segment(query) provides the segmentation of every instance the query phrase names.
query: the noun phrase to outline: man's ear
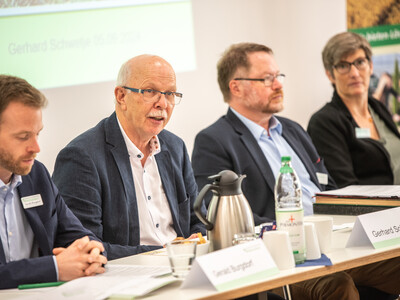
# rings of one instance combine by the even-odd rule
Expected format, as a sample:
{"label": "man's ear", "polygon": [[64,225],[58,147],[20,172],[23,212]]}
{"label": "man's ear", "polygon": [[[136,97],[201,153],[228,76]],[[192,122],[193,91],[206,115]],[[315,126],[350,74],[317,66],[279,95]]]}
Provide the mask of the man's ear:
{"label": "man's ear", "polygon": [[231,80],[229,83],[229,85],[230,91],[233,96],[238,97],[241,95],[242,91],[242,87],[237,80]]}
{"label": "man's ear", "polygon": [[117,86],[114,91],[116,102],[117,105],[123,110],[127,109],[126,108],[126,106],[125,97],[127,93],[125,89],[119,86]]}

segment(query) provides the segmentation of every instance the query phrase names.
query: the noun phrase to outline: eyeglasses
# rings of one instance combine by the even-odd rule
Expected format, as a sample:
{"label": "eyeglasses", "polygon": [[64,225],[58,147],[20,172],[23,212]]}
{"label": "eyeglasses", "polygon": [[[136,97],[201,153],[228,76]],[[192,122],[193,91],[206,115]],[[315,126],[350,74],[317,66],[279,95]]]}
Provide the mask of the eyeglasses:
{"label": "eyeglasses", "polygon": [[236,78],[233,80],[242,80],[253,81],[257,81],[264,82],[264,85],[267,87],[272,86],[273,83],[275,79],[277,79],[279,83],[283,84],[285,77],[285,75],[283,74],[278,74],[274,75],[270,74],[264,78],[260,79],[254,78]]}
{"label": "eyeglasses", "polygon": [[168,92],[163,92],[151,89],[140,89],[132,88],[125,86],[121,87],[135,93],[141,93],[143,96],[143,100],[150,103],[155,103],[159,101],[161,97],[162,93],[164,95],[167,100],[171,105],[175,105],[179,104],[184,94],[180,93],[167,91]]}
{"label": "eyeglasses", "polygon": [[351,71],[351,66],[353,65],[360,71],[367,69],[369,60],[368,59],[364,57],[365,58],[359,58],[352,62],[342,61],[341,60],[338,64],[334,65],[334,67],[339,74],[345,74]]}

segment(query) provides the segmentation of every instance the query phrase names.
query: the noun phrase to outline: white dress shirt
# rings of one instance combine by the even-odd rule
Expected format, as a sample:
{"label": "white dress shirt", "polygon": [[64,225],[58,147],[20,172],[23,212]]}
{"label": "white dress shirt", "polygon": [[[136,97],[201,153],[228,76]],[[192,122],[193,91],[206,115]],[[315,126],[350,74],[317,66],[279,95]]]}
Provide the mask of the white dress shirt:
{"label": "white dress shirt", "polygon": [[150,142],[150,153],[143,167],[141,161],[144,156],[142,152],[138,149],[128,137],[124,131],[118,120],[119,126],[126,144],[129,155],[136,195],[138,209],[140,233],[140,245],[164,245],[178,236],[173,227],[173,220],[169,204],[165,193],[162,184],[155,156],[162,150],[157,136],[153,137]]}

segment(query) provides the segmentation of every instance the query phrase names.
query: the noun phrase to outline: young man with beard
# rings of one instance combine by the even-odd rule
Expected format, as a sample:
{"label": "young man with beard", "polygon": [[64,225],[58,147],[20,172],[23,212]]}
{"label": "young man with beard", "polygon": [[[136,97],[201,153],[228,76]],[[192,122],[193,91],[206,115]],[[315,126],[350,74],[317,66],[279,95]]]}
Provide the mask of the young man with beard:
{"label": "young man with beard", "polygon": [[67,207],[50,177],[45,167],[39,162],[35,160],[36,155],[40,150],[38,142],[39,134],[43,127],[42,120],[42,109],[46,103],[45,97],[36,89],[24,80],[13,76],[0,75],[0,289],[7,288],[14,288],[21,284],[72,280],[79,277],[105,272],[103,265],[108,261],[101,253],[105,249],[89,230],[85,229],[79,221]]}

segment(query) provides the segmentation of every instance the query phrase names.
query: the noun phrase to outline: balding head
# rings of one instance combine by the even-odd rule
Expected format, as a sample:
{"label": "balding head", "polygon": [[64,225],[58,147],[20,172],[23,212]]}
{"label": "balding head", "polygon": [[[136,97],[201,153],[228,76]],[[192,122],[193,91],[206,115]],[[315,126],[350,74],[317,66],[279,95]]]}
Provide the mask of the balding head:
{"label": "balding head", "polygon": [[168,71],[175,77],[175,73],[171,65],[167,61],[160,57],[155,55],[144,54],[132,58],[124,63],[121,67],[118,76],[117,81],[117,85],[120,86],[128,85],[134,83],[140,82],[142,78],[144,73],[151,71],[154,72],[158,72],[163,69],[163,72]]}
{"label": "balding head", "polygon": [[[153,55],[140,55],[129,60],[123,64],[119,73],[117,83],[115,90],[116,107],[115,108],[118,119],[131,141],[142,151],[146,151],[149,142],[152,137],[160,133],[168,122],[174,109],[175,103],[167,99],[166,92],[176,92],[176,75],[171,65],[161,57]],[[156,95],[149,99],[144,97],[143,91],[146,91],[146,96],[151,95]]]}

